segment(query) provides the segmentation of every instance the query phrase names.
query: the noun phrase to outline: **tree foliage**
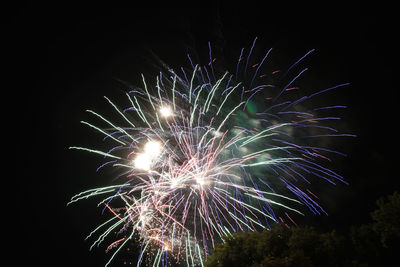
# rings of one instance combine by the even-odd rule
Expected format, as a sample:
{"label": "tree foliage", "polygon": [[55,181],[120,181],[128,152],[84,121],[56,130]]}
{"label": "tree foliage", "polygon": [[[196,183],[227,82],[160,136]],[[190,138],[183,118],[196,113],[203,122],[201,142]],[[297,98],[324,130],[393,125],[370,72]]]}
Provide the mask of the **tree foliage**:
{"label": "tree foliage", "polygon": [[276,224],[271,229],[260,232],[251,232],[237,233],[226,238],[224,243],[216,246],[211,255],[205,262],[206,267],[218,267],[227,266],[231,267],[240,266],[259,267],[264,266],[277,267],[346,266],[396,266],[394,259],[398,250],[398,244],[400,240],[400,195],[396,192],[386,198],[382,198],[377,201],[378,208],[371,213],[372,221],[371,223],[352,228],[348,235],[341,235],[334,231],[322,233],[311,227],[302,227],[288,228],[281,224]]}
{"label": "tree foliage", "polygon": [[380,198],[377,202],[378,209],[371,213],[373,221],[373,230],[379,235],[382,245],[386,248],[390,248],[394,246],[400,239],[400,214],[399,210],[400,206],[400,193],[396,192],[392,195],[391,195],[386,198]]}

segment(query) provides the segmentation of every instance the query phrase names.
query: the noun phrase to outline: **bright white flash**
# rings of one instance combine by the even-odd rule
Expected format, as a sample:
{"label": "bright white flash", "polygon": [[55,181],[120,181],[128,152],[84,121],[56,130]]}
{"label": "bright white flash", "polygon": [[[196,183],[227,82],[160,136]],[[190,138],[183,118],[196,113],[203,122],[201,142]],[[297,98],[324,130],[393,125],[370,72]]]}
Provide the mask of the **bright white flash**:
{"label": "bright white flash", "polygon": [[138,154],[135,160],[134,161],[134,166],[139,169],[147,171],[151,170],[151,166],[155,159],[160,155],[162,151],[162,147],[161,143],[157,141],[150,140],[145,144],[143,153]]}
{"label": "bright white flash", "polygon": [[205,182],[203,177],[201,176],[197,176],[196,174],[195,179],[197,183],[197,184],[202,185],[204,185]]}
{"label": "bright white flash", "polygon": [[144,153],[148,155],[149,157],[153,159],[160,155],[161,154],[162,146],[160,142],[156,141],[149,140],[145,145],[144,149]]}
{"label": "bright white flash", "polygon": [[161,143],[157,141],[151,141],[153,140],[149,141],[144,145],[144,153],[148,155],[151,159],[157,158],[161,153],[161,149],[162,149]]}
{"label": "bright white flash", "polygon": [[160,112],[163,117],[169,117],[173,115],[172,109],[168,106],[164,106],[160,108]]}
{"label": "bright white flash", "polygon": [[171,179],[170,183],[170,187],[172,188],[176,188],[178,185],[178,179],[174,178],[176,179]]}
{"label": "bright white flash", "polygon": [[139,154],[134,161],[134,166],[139,169],[147,171],[149,171],[151,167],[151,159],[149,155],[147,154]]}

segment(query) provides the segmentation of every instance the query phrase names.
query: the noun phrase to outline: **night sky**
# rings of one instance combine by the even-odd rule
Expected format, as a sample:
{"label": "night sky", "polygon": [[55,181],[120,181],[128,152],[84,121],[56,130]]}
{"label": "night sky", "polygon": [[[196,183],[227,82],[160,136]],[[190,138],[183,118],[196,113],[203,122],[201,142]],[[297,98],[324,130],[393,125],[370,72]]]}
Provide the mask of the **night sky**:
{"label": "night sky", "polygon": [[3,97],[3,117],[11,119],[12,123],[3,128],[6,138],[2,142],[13,144],[15,168],[2,178],[14,182],[15,186],[2,189],[12,191],[5,204],[13,210],[5,216],[13,224],[9,229],[15,236],[12,250],[19,251],[11,266],[25,266],[33,264],[40,266],[103,266],[111,254],[105,254],[102,248],[89,251],[90,242],[84,241],[85,236],[104,219],[94,200],[84,201],[66,208],[66,204],[73,195],[87,189],[103,185],[108,179],[107,172],[95,173],[101,159],[88,153],[68,150],[69,146],[97,147],[99,137],[91,130],[78,122],[91,119],[86,109],[111,111],[102,95],[106,95],[116,100],[123,98],[125,89],[116,79],[124,80],[137,85],[141,85],[140,72],[152,78],[155,72],[155,55],[173,67],[188,66],[186,52],[204,61],[208,59],[207,41],[216,46],[215,50],[228,65],[237,58],[242,47],[248,48],[256,36],[259,58],[270,48],[282,58],[282,63],[298,58],[311,49],[316,48],[315,53],[304,62],[311,69],[307,77],[317,89],[345,82],[352,84],[332,94],[336,104],[345,104],[349,107],[342,115],[347,133],[357,134],[358,138],[344,138],[339,140],[341,150],[349,156],[336,162],[335,169],[347,179],[350,185],[320,186],[321,203],[330,216],[308,217],[302,223],[316,226],[324,230],[336,229],[346,232],[350,226],[368,222],[369,212],[375,208],[375,199],[399,189],[395,148],[398,144],[398,99],[395,94],[398,85],[394,59],[398,29],[394,25],[393,7],[383,5],[377,6],[360,1],[351,3],[333,1],[328,3],[304,2],[300,4],[278,3],[271,4],[243,2],[235,5],[222,1],[212,4],[197,1],[191,6],[170,5],[122,8],[67,6],[52,6],[10,7],[4,10],[5,40],[6,47],[3,51],[7,69],[7,90],[13,97]]}

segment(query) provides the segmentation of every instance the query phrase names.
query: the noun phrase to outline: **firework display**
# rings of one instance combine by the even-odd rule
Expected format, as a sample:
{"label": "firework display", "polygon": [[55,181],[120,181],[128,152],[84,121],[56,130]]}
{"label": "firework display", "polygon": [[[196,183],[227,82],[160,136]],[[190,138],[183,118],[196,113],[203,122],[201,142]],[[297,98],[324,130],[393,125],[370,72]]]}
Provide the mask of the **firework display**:
{"label": "firework display", "polygon": [[270,227],[273,222],[283,223],[288,226],[296,224],[291,214],[303,214],[305,209],[315,214],[326,214],[325,210],[317,203],[318,197],[308,188],[313,179],[323,180],[332,184],[339,182],[346,183],[341,175],[327,167],[331,162],[330,155],[345,155],[314,141],[339,136],[354,136],[340,132],[330,124],[341,118],[330,115],[336,110],[346,107],[342,105],[319,106],[313,105],[311,99],[325,92],[348,85],[348,83],[338,84],[300,96],[301,89],[297,84],[308,68],[298,70],[302,60],[315,50],[308,51],[284,70],[274,69],[267,64],[273,49],[269,49],[261,59],[251,59],[256,39],[246,54],[243,48],[233,70],[220,73],[216,65],[218,60],[212,57],[211,45],[209,52],[209,59],[205,65],[194,64],[189,55],[189,67],[176,71],[169,68],[162,71],[150,82],[142,75],[143,85],[126,92],[126,103],[116,103],[105,97],[110,106],[109,116],[88,110],[102,125],[81,121],[86,125],[104,135],[103,143],[110,146],[108,150],[74,146],[69,149],[88,151],[105,159],[97,170],[109,167],[118,170],[118,177],[110,177],[110,184],[82,192],[74,196],[68,204],[94,197],[99,198],[99,205],[111,216],[88,235],[95,240],[90,248],[114,237],[105,250],[111,254],[107,266],[122,249],[132,243],[139,244],[140,258],[131,260],[139,265],[144,264],[151,266],[178,264],[190,266],[202,266],[205,259],[215,245],[234,232],[263,230]]}

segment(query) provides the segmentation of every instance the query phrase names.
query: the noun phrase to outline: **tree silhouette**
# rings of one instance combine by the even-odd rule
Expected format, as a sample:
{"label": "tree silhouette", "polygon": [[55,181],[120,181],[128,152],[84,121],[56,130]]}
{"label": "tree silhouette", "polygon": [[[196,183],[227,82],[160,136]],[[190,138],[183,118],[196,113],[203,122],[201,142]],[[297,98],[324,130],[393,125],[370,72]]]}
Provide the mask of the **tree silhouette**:
{"label": "tree silhouette", "polygon": [[231,267],[240,266],[259,267],[263,266],[278,267],[298,267],[325,266],[397,266],[395,261],[398,251],[398,244],[400,240],[400,195],[396,192],[386,198],[382,198],[377,201],[378,208],[371,213],[372,222],[352,228],[348,235],[344,236],[339,234],[334,230],[330,232],[322,233],[309,226],[289,228],[280,224],[275,224],[271,229],[260,232],[251,232],[237,233],[225,238],[225,242],[216,246],[211,255],[205,262],[206,267],[218,267],[227,266]]}
{"label": "tree silhouette", "polygon": [[359,227],[353,227],[351,231],[350,236],[356,257],[355,262],[359,263],[362,266],[398,266],[397,260],[398,256],[400,236],[400,195],[397,191],[385,198],[381,198],[376,201],[378,208],[371,213],[372,222],[362,225]]}
{"label": "tree silhouette", "polygon": [[400,206],[400,195],[397,191],[393,195],[389,195],[386,200],[386,198],[381,198],[377,201],[378,209],[371,213],[371,216],[373,220],[373,229],[379,236],[383,247],[387,248],[391,248],[395,246],[397,242],[400,238],[400,214],[399,210]]}
{"label": "tree silhouette", "polygon": [[253,267],[260,266],[280,266],[284,267],[289,266],[337,266],[342,257],[337,257],[338,254],[342,255],[345,253],[344,249],[344,237],[340,236],[334,231],[320,235],[314,228],[308,227],[300,227],[289,229],[279,224],[275,224],[271,230],[266,230],[260,233],[256,232],[235,234],[231,237],[227,238],[226,242],[218,246],[214,251],[213,255],[207,259],[206,266],[249,266]]}

